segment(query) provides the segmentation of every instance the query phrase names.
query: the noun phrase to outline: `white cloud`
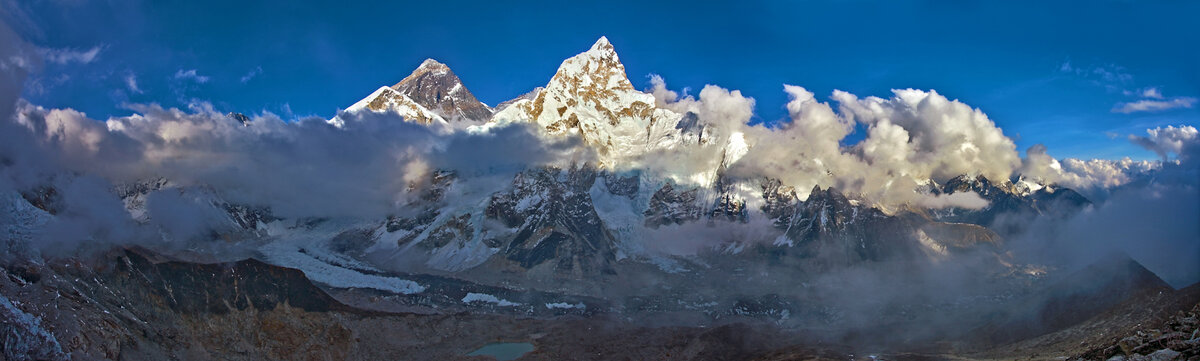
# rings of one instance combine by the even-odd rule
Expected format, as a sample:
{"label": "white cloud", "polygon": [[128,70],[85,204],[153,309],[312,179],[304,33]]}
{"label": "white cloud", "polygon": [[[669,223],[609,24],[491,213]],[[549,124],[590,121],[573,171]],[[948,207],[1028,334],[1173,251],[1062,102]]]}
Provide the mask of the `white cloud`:
{"label": "white cloud", "polygon": [[1118,113],[1153,112],[1179,108],[1190,108],[1196,103],[1197,98],[1184,96],[1167,98],[1163,94],[1159,86],[1154,86],[1138,89],[1130,86],[1135,76],[1125,72],[1123,67],[1113,65],[1086,67],[1080,67],[1074,66],[1068,62],[1064,62],[1059,69],[1063,73],[1074,74],[1083,78],[1090,79],[1093,84],[1103,87],[1110,92],[1122,94],[1126,96],[1143,98],[1137,101],[1125,102],[1119,102],[1112,107],[1111,112]]}
{"label": "white cloud", "polygon": [[927,208],[936,209],[940,209],[952,207],[968,209],[981,209],[987,207],[989,202],[974,192],[957,192],[950,194],[929,195],[919,199],[918,204]]}
{"label": "white cloud", "polygon": [[1129,140],[1136,144],[1154,152],[1160,156],[1165,161],[1173,154],[1177,157],[1183,156],[1187,147],[1196,145],[1200,140],[1197,129],[1192,126],[1182,126],[1178,127],[1170,126],[1166,126],[1147,130],[1147,136],[1128,135]]}
{"label": "white cloud", "polygon": [[1092,74],[1096,75],[1109,82],[1127,82],[1132,80],[1133,76],[1124,72],[1122,68],[1113,66],[1108,67],[1096,67],[1092,69]]}
{"label": "white cloud", "polygon": [[45,61],[52,63],[63,65],[73,63],[87,64],[92,62],[97,59],[99,54],[102,50],[103,46],[96,46],[86,50],[79,50],[66,48],[60,49],[43,48],[39,50]]}
{"label": "white cloud", "polygon": [[248,82],[262,73],[262,69],[260,65],[240,78],[240,82],[244,84]]}
{"label": "white cloud", "polygon": [[[1173,154],[1176,158],[1171,161],[1150,162],[1112,161],[1105,162],[1087,161],[1088,165],[1100,165],[1107,168],[1100,173],[1112,173],[1128,166],[1126,174],[1143,181],[1126,183],[1123,187],[1115,188],[1107,199],[1061,223],[1040,227],[1028,233],[1027,240],[1015,240],[1019,242],[1034,242],[1051,245],[1058,250],[1053,257],[1073,257],[1085,262],[1115,250],[1127,253],[1174,286],[1179,287],[1195,283],[1200,275],[1200,266],[1195,255],[1200,251],[1200,229],[1194,220],[1200,219],[1200,161],[1200,137],[1193,126],[1167,127],[1147,129],[1147,136],[1130,136],[1130,140],[1162,155],[1164,159]],[[1154,168],[1152,173],[1137,174],[1138,164],[1152,164]],[[1072,168],[1072,160],[1064,160],[1064,168]]]}
{"label": "white cloud", "polygon": [[[894,96],[890,99],[871,97],[860,100],[846,92],[835,92],[834,99],[839,101],[842,111],[872,128],[898,126],[909,134],[906,145],[877,146],[877,151],[863,148],[864,156],[869,159],[882,159],[898,157],[893,152],[907,147],[909,152],[906,156],[912,169],[895,169],[902,174],[911,174],[942,181],[961,174],[980,174],[992,179],[1002,179],[1008,176],[1020,163],[1015,144],[981,111],[957,100],[950,100],[934,91],[905,90],[893,90]],[[890,137],[884,137],[881,130],[877,139],[867,138],[867,146],[884,141],[897,142],[905,140],[903,136],[894,134]]]}
{"label": "white cloud", "polygon": [[[958,101],[948,99],[936,92],[910,89],[894,90],[891,98],[866,97],[861,99],[849,92],[835,91],[831,97],[838,103],[837,109],[816,99],[812,93],[801,87],[784,86],[791,99],[787,106],[791,120],[777,129],[758,126],[748,128],[746,140],[751,147],[747,154],[730,167],[731,173],[743,177],[772,177],[796,188],[803,199],[814,186],[832,187],[887,207],[908,203],[919,203],[939,206],[954,204],[974,207],[979,205],[964,196],[954,199],[933,199],[916,191],[927,178],[942,181],[963,174],[983,175],[991,179],[1006,180],[1021,163],[1014,143],[982,112]],[[842,141],[854,130],[857,123],[867,128],[867,137],[855,144],[843,145]]]}
{"label": "white cloud", "polygon": [[1060,65],[1059,72],[1074,74],[1086,78],[1091,78],[1104,83],[1127,83],[1132,81],[1134,77],[1125,71],[1123,67],[1111,64],[1107,65],[1090,66],[1081,67],[1073,65],[1068,61]]}
{"label": "white cloud", "polygon": [[1091,83],[1104,88],[1110,92],[1122,94],[1126,96],[1142,98],[1135,101],[1119,102],[1111,108],[1111,112],[1116,113],[1156,112],[1179,108],[1191,108],[1196,102],[1198,98],[1182,96],[1166,98],[1158,85],[1139,89],[1131,86],[1134,76],[1126,72],[1123,67],[1112,65],[1085,67],[1074,66],[1069,62],[1064,62],[1059,68],[1060,72],[1073,74],[1086,79],[1090,79]]}
{"label": "white cloud", "polygon": [[202,84],[207,82],[211,79],[207,76],[201,75],[198,74],[196,69],[192,69],[186,70],[180,69],[172,76],[176,79],[189,79],[196,82]]}
{"label": "white cloud", "polygon": [[1116,104],[1113,108],[1111,112],[1128,114],[1138,112],[1154,112],[1180,108],[1191,108],[1198,99],[1193,97],[1175,97],[1169,100],[1155,100],[1145,99],[1133,102],[1125,102]]}
{"label": "white cloud", "polygon": [[676,92],[667,90],[662,77],[652,76],[650,93],[655,96],[656,105],[685,115],[682,125],[674,127],[688,146],[665,149],[647,154],[633,165],[672,177],[679,184],[705,185],[716,174],[712,171],[720,167],[722,161],[732,162],[742,155],[737,142],[742,142],[748,128],[747,124],[753,115],[754,99],[743,95],[739,90],[732,91],[713,85],[706,85],[699,94],[699,99],[690,95],[679,96]]}
{"label": "white cloud", "polygon": [[138,84],[137,78],[134,73],[131,72],[126,74],[127,75],[123,78],[127,88],[133,93],[139,94],[143,93]]}
{"label": "white cloud", "polygon": [[1164,98],[1161,92],[1157,87],[1152,87],[1143,89],[1140,95],[1145,98],[1160,99]]}
{"label": "white cloud", "polygon": [[1070,158],[1060,160],[1048,155],[1045,145],[1037,144],[1028,149],[1019,172],[1024,177],[1071,188],[1094,200],[1105,198],[1107,190],[1127,184],[1159,168],[1161,163],[1146,161],[1135,161],[1127,157],[1119,160],[1094,159],[1086,160]]}
{"label": "white cloud", "polygon": [[[348,116],[344,127],[336,128],[317,118],[289,122],[269,113],[255,117],[245,126],[205,103],[195,103],[186,110],[143,104],[129,106],[136,114],[99,121],[71,109],[50,109],[24,104],[13,122],[5,122],[16,130],[3,133],[0,142],[34,141],[38,145],[28,149],[14,148],[13,152],[41,152],[72,172],[95,175],[117,183],[164,177],[176,184],[210,186],[221,191],[226,200],[249,205],[270,205],[277,215],[288,217],[382,217],[405,205],[412,182],[422,180],[428,169],[452,169],[466,176],[510,176],[528,166],[538,166],[563,158],[577,144],[570,142],[541,142],[525,124],[494,129],[491,134],[441,133],[432,128],[401,120],[394,114],[368,112]],[[19,154],[0,153],[0,157],[16,158]]]}

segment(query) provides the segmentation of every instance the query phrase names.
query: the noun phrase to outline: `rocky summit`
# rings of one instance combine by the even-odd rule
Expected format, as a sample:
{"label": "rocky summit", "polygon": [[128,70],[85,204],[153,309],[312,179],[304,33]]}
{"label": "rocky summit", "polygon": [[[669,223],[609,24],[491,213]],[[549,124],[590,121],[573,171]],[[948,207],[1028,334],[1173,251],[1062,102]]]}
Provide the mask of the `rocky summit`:
{"label": "rocky summit", "polygon": [[412,74],[391,87],[415,102],[431,110],[449,122],[459,122],[480,123],[488,121],[492,115],[492,109],[475,98],[448,66],[433,59],[426,59]]}

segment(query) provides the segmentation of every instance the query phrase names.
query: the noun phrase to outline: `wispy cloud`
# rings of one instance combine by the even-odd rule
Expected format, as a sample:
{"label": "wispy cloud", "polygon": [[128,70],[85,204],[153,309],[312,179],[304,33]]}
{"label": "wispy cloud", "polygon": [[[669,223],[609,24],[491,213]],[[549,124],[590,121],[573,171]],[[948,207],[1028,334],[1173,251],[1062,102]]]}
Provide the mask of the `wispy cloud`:
{"label": "wispy cloud", "polygon": [[1191,108],[1196,102],[1198,98],[1190,97],[1176,97],[1166,100],[1144,99],[1132,102],[1124,102],[1116,104],[1111,112],[1127,114],[1138,112],[1153,112],[1179,108]]}
{"label": "wispy cloud", "polygon": [[198,74],[196,69],[191,69],[187,70],[179,69],[174,75],[174,79],[189,79],[198,83],[206,83],[211,79],[207,76],[201,75]]}
{"label": "wispy cloud", "polygon": [[1141,96],[1145,98],[1160,99],[1164,98],[1161,92],[1157,87],[1152,87],[1144,89],[1141,93]]}
{"label": "wispy cloud", "polygon": [[1133,83],[1134,76],[1126,72],[1122,66],[1112,65],[1080,67],[1072,64],[1068,61],[1063,63],[1059,67],[1059,72],[1073,74],[1089,80],[1094,84],[1103,87],[1110,92],[1119,93],[1128,97],[1141,98],[1137,100],[1117,102],[1111,109],[1112,112],[1126,114],[1141,112],[1155,112],[1181,108],[1190,108],[1197,102],[1197,98],[1187,96],[1165,97],[1159,86],[1151,86],[1143,88],[1136,87]]}
{"label": "wispy cloud", "polygon": [[260,65],[240,78],[240,82],[244,84],[261,74],[262,69]]}
{"label": "wispy cloud", "polygon": [[143,93],[138,84],[136,74],[130,72],[124,77],[124,81],[128,89],[133,93],[139,94]]}
{"label": "wispy cloud", "polygon": [[46,48],[38,49],[46,62],[63,65],[73,63],[87,64],[95,61],[102,50],[104,46],[96,46],[86,50],[81,50],[66,48],[58,49]]}
{"label": "wispy cloud", "polygon": [[1059,70],[1065,73],[1069,73],[1110,83],[1126,83],[1131,82],[1134,78],[1132,74],[1127,73],[1123,67],[1115,65],[1090,66],[1082,67],[1074,65],[1067,61],[1060,65]]}

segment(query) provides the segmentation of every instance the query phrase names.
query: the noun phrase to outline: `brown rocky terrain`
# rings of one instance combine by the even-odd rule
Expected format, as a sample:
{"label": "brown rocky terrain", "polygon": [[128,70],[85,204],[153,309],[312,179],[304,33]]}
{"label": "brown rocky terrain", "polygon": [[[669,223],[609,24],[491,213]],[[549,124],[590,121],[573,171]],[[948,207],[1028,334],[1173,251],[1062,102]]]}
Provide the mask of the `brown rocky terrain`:
{"label": "brown rocky terrain", "polygon": [[690,327],[656,328],[635,326],[623,320],[609,318],[542,320],[464,313],[428,315],[366,311],[343,305],[307,280],[300,271],[268,265],[254,260],[214,264],[181,262],[138,251],[116,251],[89,265],[78,261],[13,265],[0,269],[0,294],[4,294],[2,354],[5,360],[172,360],[330,360],[404,359],[419,360],[471,359],[464,354],[491,341],[529,341],[537,348],[522,359],[543,360],[582,359],[745,359],[786,343],[789,336],[771,328],[733,325],[712,328]]}
{"label": "brown rocky terrain", "polygon": [[474,123],[481,123],[487,121],[492,115],[492,110],[479,101],[475,97],[462,83],[449,67],[433,59],[427,59],[407,77],[391,87],[417,103],[429,109],[450,122],[462,121]]}
{"label": "brown rocky terrain", "polygon": [[1133,295],[1083,321],[999,347],[967,352],[968,341],[948,339],[943,346],[890,353],[874,348],[850,345],[888,333],[885,327],[850,337],[834,336],[815,329],[784,329],[768,323],[743,320],[704,326],[650,326],[614,314],[537,318],[475,313],[420,314],[367,311],[342,304],[296,270],[269,265],[252,259],[237,262],[206,264],[179,261],[142,250],[118,250],[90,260],[59,260],[42,264],[12,262],[0,270],[2,352],[5,360],[156,360],[167,359],[190,360],[225,359],[234,360],[487,359],[463,355],[490,342],[528,342],[536,347],[521,360],[677,360],[785,360],[880,359],[903,360],[944,359],[1060,359],[1073,354],[1075,359],[1190,360],[1196,357],[1199,286],[1177,291],[1160,287]]}

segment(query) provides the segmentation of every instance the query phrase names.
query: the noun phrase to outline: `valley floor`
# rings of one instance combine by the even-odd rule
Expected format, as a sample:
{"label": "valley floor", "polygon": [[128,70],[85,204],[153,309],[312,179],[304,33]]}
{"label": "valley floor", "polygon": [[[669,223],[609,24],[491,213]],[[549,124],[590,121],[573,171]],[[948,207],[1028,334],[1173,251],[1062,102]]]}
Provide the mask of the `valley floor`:
{"label": "valley floor", "polygon": [[520,360],[811,360],[1054,359],[1073,358],[1106,360],[1115,355],[1134,361],[1149,353],[1158,359],[1192,360],[1198,357],[1196,324],[1200,287],[1143,293],[1073,326],[996,347],[960,340],[948,340],[942,344],[895,346],[889,349],[861,346],[876,333],[900,332],[904,330],[876,330],[831,338],[823,330],[784,330],[769,322],[740,321],[708,326],[641,326],[634,320],[611,314],[538,318],[464,312],[423,314],[370,311],[347,306],[312,283],[299,271],[250,260],[229,263],[203,264],[164,260],[152,255],[122,249],[88,263],[76,260],[40,265],[16,262],[0,269],[0,317],[3,321],[3,354],[5,360],[201,360],[216,359],[239,360],[364,360],[387,359],[423,360],[488,359],[484,356],[464,356],[479,347],[493,342],[528,342],[535,347]]}

